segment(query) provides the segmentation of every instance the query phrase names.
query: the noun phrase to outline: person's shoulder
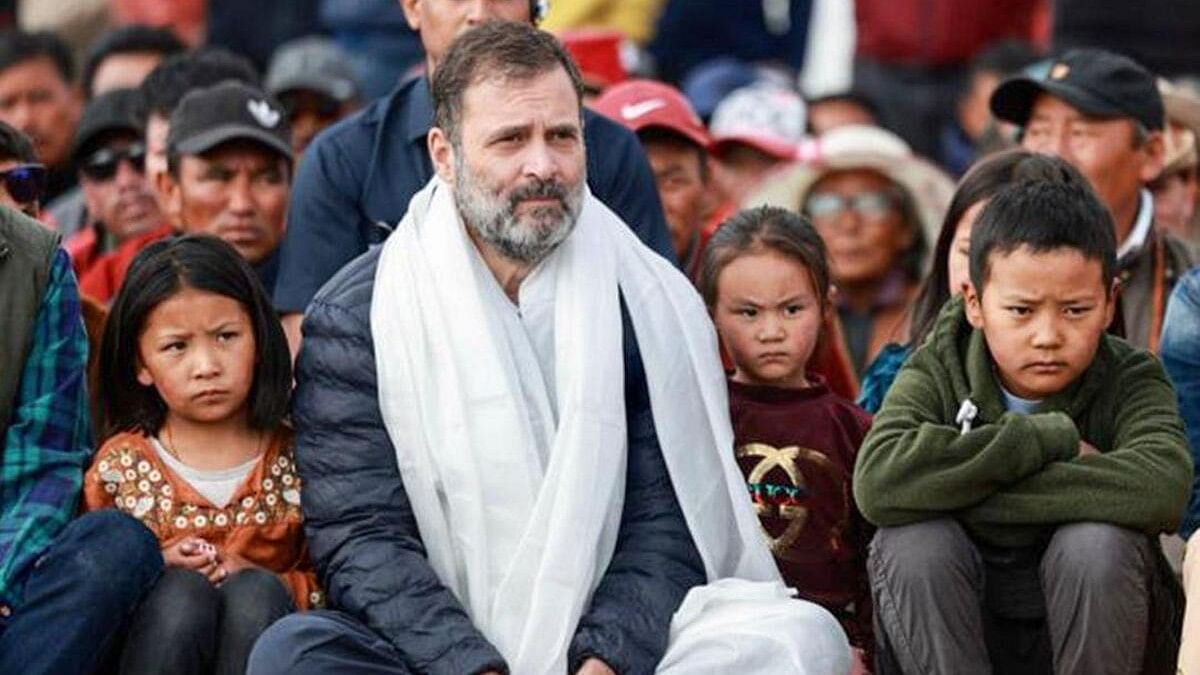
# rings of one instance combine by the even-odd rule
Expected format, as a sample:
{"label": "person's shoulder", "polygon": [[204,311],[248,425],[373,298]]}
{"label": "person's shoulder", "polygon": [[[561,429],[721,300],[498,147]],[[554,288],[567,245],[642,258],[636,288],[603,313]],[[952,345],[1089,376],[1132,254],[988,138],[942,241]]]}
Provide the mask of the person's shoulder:
{"label": "person's shoulder", "polygon": [[[1176,297],[1194,307],[1200,308],[1200,267],[1195,267],[1183,273],[1177,281],[1173,294]],[[1172,316],[1169,310],[1167,317]]]}
{"label": "person's shoulder", "polygon": [[1131,381],[1147,378],[1166,379],[1166,374],[1158,357],[1146,349],[1138,347],[1119,337],[1105,334],[1093,360],[1093,368],[1097,368],[1101,376],[1099,387],[1112,395],[1128,393]]}
{"label": "person's shoulder", "polygon": [[0,252],[3,256],[12,255],[23,255],[38,260],[49,258],[48,254],[59,246],[62,238],[59,234],[50,230],[37,221],[11,208],[0,207]]}
{"label": "person's shoulder", "polygon": [[638,146],[637,138],[635,134],[624,126],[609,118],[585,107],[583,116],[585,140],[592,150],[607,154],[612,153],[614,149],[624,151]]}
{"label": "person's shoulder", "polygon": [[316,314],[327,311],[346,312],[365,318],[369,316],[369,309],[373,295],[374,280],[382,249],[381,245],[371,248],[348,263],[342,268],[318,291],[311,304],[309,314]]}
{"label": "person's shoulder", "polygon": [[120,482],[128,470],[138,471],[138,464],[142,461],[148,461],[153,458],[154,451],[149,438],[140,432],[126,431],[117,433],[106,440],[95,453],[92,464],[102,480]]}
{"label": "person's shoulder", "polygon": [[363,154],[375,143],[376,129],[391,108],[404,100],[413,85],[412,81],[401,85],[391,93],[372,102],[319,132],[312,142],[309,151],[322,154],[335,148],[353,154]]}
{"label": "person's shoulder", "polygon": [[855,432],[861,437],[870,428],[872,421],[872,415],[852,401],[830,390],[823,398],[824,404],[831,417],[836,418],[842,425]]}
{"label": "person's shoulder", "polygon": [[828,395],[830,402],[830,406],[843,414],[853,418],[858,425],[865,427],[870,425],[872,419],[872,415],[854,402],[834,392],[830,392]]}
{"label": "person's shoulder", "polygon": [[1168,255],[1168,266],[1171,271],[1179,275],[1183,275],[1187,271],[1191,269],[1199,262],[1196,247],[1172,233],[1166,232],[1163,237]]}

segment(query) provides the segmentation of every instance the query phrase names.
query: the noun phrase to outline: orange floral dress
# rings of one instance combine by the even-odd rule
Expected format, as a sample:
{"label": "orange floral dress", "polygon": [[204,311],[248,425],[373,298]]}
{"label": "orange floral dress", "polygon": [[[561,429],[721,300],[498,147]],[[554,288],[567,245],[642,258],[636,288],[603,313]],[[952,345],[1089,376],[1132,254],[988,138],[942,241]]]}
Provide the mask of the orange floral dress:
{"label": "orange floral dress", "polygon": [[84,510],[88,512],[112,507],[136,517],[153,532],[164,549],[186,537],[201,537],[222,551],[228,551],[278,575],[291,592],[297,609],[320,607],[324,602],[307,554],[300,503],[300,484],[292,454],[291,431],[281,427],[273,436],[270,446],[235,492],[226,507],[215,506],[161,460],[150,439],[139,433],[122,433],[111,437],[97,452],[84,480]]}

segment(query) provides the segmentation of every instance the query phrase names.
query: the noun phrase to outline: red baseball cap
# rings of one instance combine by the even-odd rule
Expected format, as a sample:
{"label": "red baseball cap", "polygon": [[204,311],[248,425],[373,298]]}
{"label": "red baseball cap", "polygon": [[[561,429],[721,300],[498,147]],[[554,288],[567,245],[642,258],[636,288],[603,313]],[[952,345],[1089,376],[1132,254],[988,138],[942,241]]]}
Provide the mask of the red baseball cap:
{"label": "red baseball cap", "polygon": [[648,80],[631,80],[609,88],[591,104],[593,109],[636,132],[648,128],[659,128],[678,134],[707,150],[711,144],[711,139],[704,125],[687,100],[679,90],[660,82]]}

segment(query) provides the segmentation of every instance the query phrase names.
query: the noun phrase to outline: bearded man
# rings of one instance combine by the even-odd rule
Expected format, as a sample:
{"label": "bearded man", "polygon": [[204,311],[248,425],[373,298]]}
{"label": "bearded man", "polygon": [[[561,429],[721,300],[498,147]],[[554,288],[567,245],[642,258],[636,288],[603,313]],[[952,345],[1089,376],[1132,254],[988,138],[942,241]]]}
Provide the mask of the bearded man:
{"label": "bearded man", "polygon": [[281,619],[262,636],[250,660],[251,673],[694,673],[698,672],[845,673],[849,667],[849,645],[833,617],[815,605],[791,598],[778,576],[736,467],[715,337],[701,303],[684,276],[640,243],[618,218],[586,190],[580,74],[554,38],[524,23],[489,23],[460,35],[434,76],[435,125],[427,140],[437,175],[414,199],[392,238],[339,272],[311,305],[299,358],[294,420],[310,551],[333,609]]}

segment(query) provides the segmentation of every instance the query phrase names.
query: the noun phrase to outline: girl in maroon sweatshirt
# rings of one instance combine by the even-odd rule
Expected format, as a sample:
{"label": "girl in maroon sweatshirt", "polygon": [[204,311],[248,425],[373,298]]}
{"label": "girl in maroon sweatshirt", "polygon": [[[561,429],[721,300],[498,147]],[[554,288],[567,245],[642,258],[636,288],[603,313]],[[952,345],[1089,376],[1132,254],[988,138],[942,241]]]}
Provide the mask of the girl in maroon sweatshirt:
{"label": "girl in maroon sweatshirt", "polygon": [[797,589],[802,598],[821,604],[839,618],[853,645],[865,651],[868,664],[873,650],[870,598],[865,565],[871,531],[852,500],[851,479],[857,450],[870,425],[870,416],[850,402],[831,392],[823,378],[809,371],[810,360],[831,317],[829,270],[824,243],[811,225],[797,213],[773,207],[762,207],[737,213],[717,230],[706,249],[698,283],[734,369],[728,383],[737,461],[745,476],[762,527],[786,584]]}

